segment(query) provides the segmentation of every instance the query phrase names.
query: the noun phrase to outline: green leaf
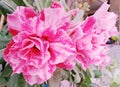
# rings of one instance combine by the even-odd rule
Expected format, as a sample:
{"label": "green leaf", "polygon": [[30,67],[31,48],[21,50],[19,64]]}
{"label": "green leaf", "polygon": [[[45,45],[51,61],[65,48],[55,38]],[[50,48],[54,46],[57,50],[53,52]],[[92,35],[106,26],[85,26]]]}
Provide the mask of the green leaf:
{"label": "green leaf", "polygon": [[18,87],[24,87],[26,83],[24,79],[22,74],[21,73],[18,77],[18,82],[17,80]]}
{"label": "green leaf", "polygon": [[6,87],[7,83],[6,79],[4,77],[0,76],[0,87]]}
{"label": "green leaf", "polygon": [[94,70],[93,73],[94,71],[95,78],[101,78],[99,77],[103,74],[98,70]]}
{"label": "green leaf", "polygon": [[23,0],[12,0],[13,2],[19,6],[25,6],[25,2],[24,4]]}
{"label": "green leaf", "polygon": [[12,13],[12,11],[9,7],[4,4],[0,2],[0,9],[2,14],[6,16],[7,16],[8,13]]}
{"label": "green leaf", "polygon": [[3,15],[7,16],[8,13],[12,13],[14,11],[14,7],[11,7],[14,5],[9,3],[11,3],[10,0],[1,0],[0,3],[0,10]]}
{"label": "green leaf", "polygon": [[15,74],[11,76],[8,83],[7,82],[7,87],[43,87],[41,83],[41,85],[36,85],[38,84],[32,85],[32,86],[27,83],[24,78],[22,74]]}
{"label": "green leaf", "polygon": [[42,8],[45,8],[50,6],[52,1],[53,0],[42,0],[40,4]]}
{"label": "green leaf", "polygon": [[[7,87],[24,87],[24,80],[23,82],[22,77],[19,77],[22,75],[17,74],[13,74],[15,75],[12,75],[8,83],[7,82]],[[23,84],[20,84],[21,83]],[[18,86],[18,84],[19,84],[19,85]]]}
{"label": "green leaf", "polygon": [[10,39],[6,38],[8,37],[2,37],[0,34],[0,49],[6,48],[5,47],[7,43],[8,43]]}
{"label": "green leaf", "polygon": [[91,78],[90,80],[91,76],[91,75],[88,69],[84,72],[85,76],[85,83],[90,84],[91,84]]}
{"label": "green leaf", "polygon": [[53,1],[49,0],[47,3],[46,7],[47,7],[51,6],[51,2]]}
{"label": "green leaf", "polygon": [[9,66],[11,65],[7,65],[3,71],[1,75],[2,77],[6,77],[6,79],[7,81],[12,73],[12,68]]}
{"label": "green leaf", "polygon": [[10,41],[11,37],[12,36],[8,33],[7,26],[5,25],[2,30],[1,32],[0,30],[0,49],[1,49],[5,48],[6,44]]}
{"label": "green leaf", "polygon": [[85,83],[82,83],[82,87],[89,87],[89,85]]}
{"label": "green leaf", "polygon": [[23,79],[23,75],[21,74],[16,74],[12,75],[8,83],[7,82],[7,87],[32,87],[26,83],[24,77]]}
{"label": "green leaf", "polygon": [[0,15],[2,15],[2,11],[0,9]]}
{"label": "green leaf", "polygon": [[36,4],[34,6],[39,13],[43,8],[49,7],[51,5],[51,1],[53,0],[34,0],[34,4]]}
{"label": "green leaf", "polygon": [[85,83],[90,84],[91,84],[91,80],[90,77],[86,77],[85,79]]}
{"label": "green leaf", "polygon": [[3,87],[7,84],[7,83],[6,79],[4,77],[0,76],[0,87],[4,86]]}
{"label": "green leaf", "polygon": [[16,74],[12,76],[11,77],[8,83],[7,82],[7,87],[17,87],[17,85],[18,75]]}
{"label": "green leaf", "polygon": [[4,49],[0,50],[0,64],[6,63],[5,62],[2,56],[3,50]]}
{"label": "green leaf", "polygon": [[91,75],[89,69],[87,69],[86,72],[87,76],[91,77]]}

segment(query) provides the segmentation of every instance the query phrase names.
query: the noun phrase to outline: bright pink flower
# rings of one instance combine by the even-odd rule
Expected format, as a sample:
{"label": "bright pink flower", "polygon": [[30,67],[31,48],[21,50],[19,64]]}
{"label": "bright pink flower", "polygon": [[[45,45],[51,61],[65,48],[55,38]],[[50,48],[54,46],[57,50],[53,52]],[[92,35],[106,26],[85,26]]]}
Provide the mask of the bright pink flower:
{"label": "bright pink flower", "polygon": [[[38,14],[36,14],[32,8],[26,7],[21,7],[23,6],[17,7],[17,9],[12,14],[8,14],[7,20],[8,22],[8,28],[10,32],[13,36],[17,34],[17,33],[21,31],[25,31],[32,32],[40,34],[45,30],[48,29],[49,31],[50,32],[54,34],[56,33],[56,30],[61,28],[65,30],[68,29],[69,29],[71,20],[71,16],[70,14],[72,13],[68,13],[64,10],[63,6],[58,3],[54,2],[52,2],[52,6],[44,9]],[[34,29],[35,28],[37,29]]]}
{"label": "bright pink flower", "polygon": [[[61,7],[56,7],[56,9],[53,5],[52,7],[46,8],[41,11],[39,15],[33,14],[34,12],[31,10],[26,11],[27,14],[32,14],[30,15],[26,15],[24,11],[25,9],[29,9],[31,8],[23,7],[18,7],[16,11],[12,14],[9,14],[8,19],[8,27],[12,34],[14,35],[11,41],[7,46],[4,52],[4,57],[5,61],[9,63],[12,66],[14,74],[15,73],[22,73],[28,83],[32,85],[37,83],[39,84],[44,82],[51,78],[51,77],[56,69],[56,67],[60,67],[62,68],[72,70],[76,62],[75,60],[76,54],[74,45],[71,38],[66,31],[70,26],[70,21],[71,19],[69,14],[65,12],[63,8]],[[12,21],[15,19],[17,21],[19,21],[18,24],[12,24],[16,21]]]}
{"label": "bright pink flower", "polygon": [[42,83],[51,78],[51,77],[56,69],[56,67],[58,67],[71,70],[75,66],[76,60],[76,58],[81,65],[83,69],[87,68],[91,65],[98,65],[102,66],[107,65],[110,59],[107,55],[108,51],[105,44],[109,36],[117,33],[117,32],[115,25],[117,16],[113,13],[109,12],[107,12],[108,8],[108,6],[105,2],[101,8],[92,16],[87,18],[83,23],[79,23],[79,22],[74,24],[71,19],[71,13],[74,17],[77,13],[77,10],[69,11],[71,12],[66,12],[63,7],[59,3],[53,2],[52,3],[51,7],[43,9],[39,14],[36,14],[31,8],[25,7],[18,7],[16,11],[12,14],[8,14],[8,28],[13,37],[11,41],[7,46],[4,52],[4,57],[5,61],[11,65],[14,73],[22,73],[24,76],[27,82],[32,85],[38,83],[38,84]]}
{"label": "bright pink flower", "polygon": [[25,77],[26,81],[32,85],[36,83],[42,83],[46,80],[50,78],[55,70],[56,66],[54,65],[50,65],[49,62],[50,56],[50,52],[48,51],[49,45],[49,43],[48,42],[41,39],[40,37],[33,34],[32,34],[25,32],[20,32],[18,35],[14,36],[12,40],[8,45],[4,52],[4,59],[12,66],[14,74],[15,73],[23,73],[24,77]]}
{"label": "bright pink flower", "polygon": [[[15,73],[23,73],[24,76],[27,82],[32,85],[36,83],[42,83],[47,80],[52,76],[54,71],[55,71],[56,67],[56,66],[67,69],[71,69],[74,67],[75,63],[75,49],[73,45],[72,44],[71,39],[64,30],[59,30],[56,35],[53,39],[54,40],[50,40],[43,36],[44,37],[41,37],[35,34],[30,33],[23,31],[24,32],[19,32],[16,36],[15,35],[9,44],[8,44],[4,52],[4,57],[5,61],[6,61],[12,66],[14,74]],[[63,63],[65,64],[62,66],[59,65]]]}

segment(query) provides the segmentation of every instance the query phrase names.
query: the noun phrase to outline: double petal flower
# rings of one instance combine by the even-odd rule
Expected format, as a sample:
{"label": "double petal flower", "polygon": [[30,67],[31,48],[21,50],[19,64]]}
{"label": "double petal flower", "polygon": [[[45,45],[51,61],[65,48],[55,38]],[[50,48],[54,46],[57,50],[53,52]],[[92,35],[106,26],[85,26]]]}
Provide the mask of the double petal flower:
{"label": "double petal flower", "polygon": [[4,58],[7,63],[9,63],[12,68],[14,73],[22,73],[25,79],[28,83],[32,85],[38,83],[36,84],[40,84],[50,79],[52,76],[57,67],[70,70],[74,68],[76,62],[78,61],[81,65],[84,70],[90,66],[91,65],[98,65],[103,66],[107,64],[108,64],[110,58],[106,55],[108,50],[106,47],[105,43],[110,35],[112,34],[116,34],[117,32],[115,25],[117,16],[113,13],[107,11],[109,6],[105,2],[103,5],[94,15],[89,17],[84,21],[73,24],[71,17],[71,15],[76,16],[76,15],[78,11],[77,10],[73,10],[68,12],[65,11],[62,5],[56,2],[52,2],[52,6],[44,9],[38,14],[31,8],[27,7],[21,7],[23,6],[17,7],[17,9],[12,14],[8,14],[8,19],[7,17],[8,25],[8,29],[9,31],[12,35],[13,36],[10,42],[6,47],[4,51]]}

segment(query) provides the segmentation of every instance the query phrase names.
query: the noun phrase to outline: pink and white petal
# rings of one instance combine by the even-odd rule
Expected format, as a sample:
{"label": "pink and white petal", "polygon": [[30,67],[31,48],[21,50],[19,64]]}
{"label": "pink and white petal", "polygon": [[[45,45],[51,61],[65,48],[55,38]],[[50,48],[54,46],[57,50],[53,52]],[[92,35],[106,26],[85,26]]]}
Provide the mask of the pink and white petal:
{"label": "pink and white petal", "polygon": [[92,16],[91,16],[87,18],[84,22],[81,27],[82,27],[83,32],[87,34],[92,33],[94,25],[95,25],[96,21],[96,19]]}
{"label": "pink and white petal", "polygon": [[49,79],[50,79],[56,69],[56,66],[52,65],[51,65],[48,63],[44,65],[43,66],[38,68],[32,67],[28,67],[28,66],[24,69],[23,74],[24,76],[26,81],[31,85],[35,84],[37,84],[35,83],[40,84],[47,81]]}
{"label": "pink and white petal", "polygon": [[57,64],[58,67],[65,69],[72,70],[74,67],[76,63],[76,55],[72,56],[70,56],[62,63]]}
{"label": "pink and white petal", "polygon": [[70,36],[75,44],[79,38],[80,40],[82,38],[84,34],[81,27],[80,26],[76,26],[78,27],[74,28],[74,31],[73,29],[70,35]]}
{"label": "pink and white petal", "polygon": [[32,18],[36,16],[37,16],[37,15],[33,9],[31,8],[19,6],[19,8],[18,6],[14,13],[10,14],[8,14],[7,19],[8,24],[8,28],[11,34],[14,35],[15,35],[20,31],[24,30],[24,29],[23,25],[25,21],[26,21],[30,18]]}
{"label": "pink and white petal", "polygon": [[73,55],[75,55],[75,48],[68,44],[59,43],[55,42],[57,43],[50,43],[50,48],[51,58],[50,63],[53,64],[57,64],[65,62],[66,59]]}
{"label": "pink and white petal", "polygon": [[102,6],[96,11],[94,15],[96,18],[107,12],[110,6],[110,5],[107,4],[107,0],[106,2],[104,2]]}

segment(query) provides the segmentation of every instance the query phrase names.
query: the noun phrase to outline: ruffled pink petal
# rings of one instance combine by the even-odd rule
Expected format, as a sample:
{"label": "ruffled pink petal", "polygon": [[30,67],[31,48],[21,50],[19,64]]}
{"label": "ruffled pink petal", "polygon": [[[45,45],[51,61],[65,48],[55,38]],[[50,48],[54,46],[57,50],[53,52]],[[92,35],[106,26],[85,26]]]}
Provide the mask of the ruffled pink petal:
{"label": "ruffled pink petal", "polygon": [[71,31],[70,36],[72,39],[74,43],[76,43],[78,39],[82,38],[84,34],[82,29],[81,26],[78,26],[76,27]]}
{"label": "ruffled pink petal", "polygon": [[76,63],[76,55],[72,56],[70,56],[62,63],[57,64],[57,68],[58,67],[65,69],[72,70],[74,67]]}
{"label": "ruffled pink petal", "polygon": [[72,40],[67,33],[63,30],[59,30],[56,35],[53,39],[53,40],[50,44],[50,49],[49,50],[51,54],[51,59],[50,63],[53,64],[57,64],[62,63],[67,60],[70,56],[74,56],[75,54],[75,50],[74,46],[72,42]]}
{"label": "ruffled pink petal", "polygon": [[28,66],[24,67],[23,71],[23,75],[24,75],[26,81],[31,85],[35,84],[37,84],[35,83],[40,84],[46,81],[51,78],[51,75],[52,77],[54,70],[55,72],[56,67],[53,65],[51,65],[48,63],[46,64],[41,67],[37,68],[33,66]]}
{"label": "ruffled pink petal", "polygon": [[95,22],[96,24],[96,19],[95,18],[91,16],[92,17],[88,17],[84,22],[82,25],[82,28],[83,32],[87,34],[88,33],[92,33]]}
{"label": "ruffled pink petal", "polygon": [[10,14],[8,14],[7,18],[8,28],[11,34],[14,35],[15,35],[19,32],[25,29],[23,27],[22,25],[25,24],[23,23],[29,19],[34,17],[37,16],[37,15],[33,9],[32,8],[24,7],[20,6],[19,8],[18,6],[14,13]]}
{"label": "ruffled pink petal", "polygon": [[63,62],[72,55],[74,55],[75,51],[74,53],[75,49],[71,46],[72,45],[59,43],[55,42],[57,43],[51,43],[50,45],[51,59],[50,63],[53,64],[58,64]]}

